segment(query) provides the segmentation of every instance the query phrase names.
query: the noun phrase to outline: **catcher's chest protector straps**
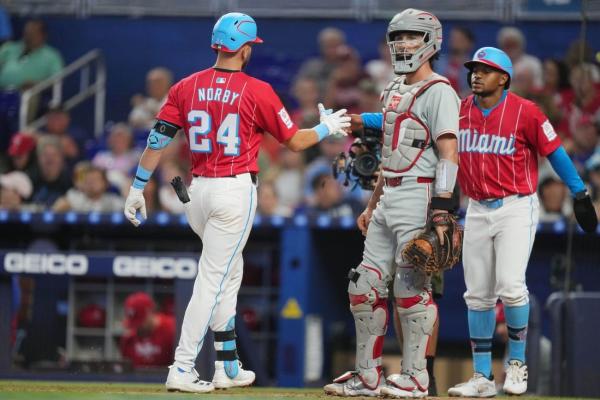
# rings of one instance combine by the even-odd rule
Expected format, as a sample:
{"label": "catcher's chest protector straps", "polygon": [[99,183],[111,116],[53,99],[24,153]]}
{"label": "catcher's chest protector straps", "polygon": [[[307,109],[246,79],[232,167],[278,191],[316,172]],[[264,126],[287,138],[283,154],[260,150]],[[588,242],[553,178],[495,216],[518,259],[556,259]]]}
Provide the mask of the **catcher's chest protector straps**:
{"label": "catcher's chest protector straps", "polygon": [[382,153],[382,165],[385,170],[400,173],[408,171],[414,165],[425,149],[431,146],[431,135],[426,124],[411,112],[415,102],[427,89],[438,83],[449,84],[448,80],[440,75],[434,73],[427,79],[412,85],[404,85],[405,76],[403,75],[393,80],[386,88],[383,93],[384,113],[384,129]]}

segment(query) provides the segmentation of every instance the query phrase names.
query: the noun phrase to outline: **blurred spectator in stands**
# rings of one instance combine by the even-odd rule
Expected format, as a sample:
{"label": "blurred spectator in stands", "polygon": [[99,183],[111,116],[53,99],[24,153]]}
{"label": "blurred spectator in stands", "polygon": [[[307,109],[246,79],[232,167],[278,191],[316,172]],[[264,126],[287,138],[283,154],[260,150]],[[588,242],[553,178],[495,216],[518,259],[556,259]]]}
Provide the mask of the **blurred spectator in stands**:
{"label": "blurred spectator in stands", "polygon": [[448,78],[452,86],[461,98],[468,96],[471,92],[470,87],[467,81],[467,75],[464,63],[472,58],[475,38],[471,30],[465,27],[458,26],[451,29],[449,35],[449,41],[447,53],[442,54],[438,63],[436,63],[436,71],[447,78]]}
{"label": "blurred spectator in stands", "polygon": [[273,176],[272,180],[276,191],[279,202],[282,206],[293,209],[299,205],[303,200],[304,170],[305,166],[304,161],[304,154],[301,152],[294,152],[286,148],[282,147],[280,151],[279,163],[278,168],[273,169]]}
{"label": "blurred spectator in stands", "polygon": [[87,138],[85,133],[80,130],[71,128],[71,120],[70,113],[62,107],[58,106],[50,109],[46,114],[47,121],[45,131],[46,133],[54,135],[59,138],[66,158],[72,165],[80,158],[80,149],[84,147]]}
{"label": "blurred spectator in stands", "polygon": [[353,217],[360,214],[364,206],[355,199],[350,198],[344,199],[344,195],[341,184],[335,180],[330,172],[323,171],[315,176],[311,182],[311,185],[314,192],[314,204],[309,206],[305,209],[301,208],[300,211],[304,211],[310,215],[317,215],[325,213],[333,218],[346,217]]}
{"label": "blurred spectator in stands", "polygon": [[526,40],[521,30],[515,27],[504,27],[498,32],[497,39],[498,46],[508,54],[512,61],[513,65],[513,78],[511,81],[511,90],[520,93],[528,89],[521,86],[528,86],[531,80],[531,85],[534,90],[539,90],[543,87],[542,74],[542,65],[539,59],[536,57],[525,53],[526,47]]}
{"label": "blurred spectator in stands", "polygon": [[326,107],[336,109],[345,108],[350,112],[358,112],[357,108],[360,101],[361,92],[358,86],[359,81],[366,77],[362,67],[361,61],[357,51],[346,45],[337,46],[337,53],[338,60],[335,67],[329,76],[325,91],[324,102]]}
{"label": "blurred spectator in stands", "polygon": [[33,19],[28,21],[25,25],[23,33],[23,39],[20,41],[5,43],[0,49],[0,89],[4,90],[11,89],[15,89],[20,90],[29,88],[35,84],[48,78],[61,71],[63,67],[63,61],[61,56],[57,50],[47,45],[47,28],[44,21],[37,19]]}
{"label": "blurred spectator in stands", "polygon": [[360,95],[358,107],[359,112],[381,112],[381,104],[380,97],[381,93],[378,88],[375,82],[370,78],[363,78],[358,84],[358,88],[360,91]]}
{"label": "blurred spectator in stands", "polygon": [[34,152],[36,145],[37,138],[34,134],[26,132],[19,132],[11,137],[11,139],[8,150],[9,161],[8,170],[16,170],[23,171],[31,177],[37,168],[37,162]]}
{"label": "blurred spectator in stands", "polygon": [[292,209],[284,205],[279,202],[278,192],[272,181],[261,181],[261,182],[258,188],[257,200],[258,214],[262,216],[273,216],[290,217],[292,214]]}
{"label": "blurred spectator in stands", "polygon": [[172,160],[164,162],[159,165],[160,170],[159,174],[160,178],[160,186],[158,190],[158,196],[161,209],[174,214],[180,214],[184,213],[184,206],[177,196],[170,182],[178,175],[184,179],[186,178],[186,171],[184,171]]}
{"label": "blurred spectator in stands", "polygon": [[30,178],[23,171],[13,171],[6,174],[0,175],[0,209],[19,210],[22,206],[32,194],[33,188]]}
{"label": "blurred spectator in stands", "polygon": [[52,209],[57,212],[75,211],[78,212],[117,212],[121,210],[125,201],[121,197],[113,193],[107,192],[109,185],[107,180],[105,171],[101,168],[89,165],[84,171],[78,171],[83,177],[74,177],[76,179],[81,179],[80,184],[75,184],[81,188],[76,187],[68,190],[66,195],[58,199],[54,204]]}
{"label": "blurred spectator in stands", "polygon": [[600,109],[600,75],[593,65],[589,64],[578,64],[572,68],[569,79],[574,93],[574,97],[568,107],[568,126],[570,134],[573,136],[578,125],[584,120],[595,120]]}
{"label": "blurred spectator in stands", "polygon": [[157,67],[149,71],[146,76],[146,96],[139,94],[134,95],[131,100],[132,109],[129,115],[129,123],[134,129],[145,130],[149,130],[153,127],[156,120],[155,117],[161,106],[165,103],[168,92],[173,82],[173,74],[169,69],[162,67]]}
{"label": "blurred spectator in stands", "polygon": [[31,201],[33,204],[44,207],[49,207],[53,205],[59,197],[65,194],[72,185],[68,172],[65,167],[65,161],[61,145],[59,139],[53,136],[46,135],[39,137],[36,148],[36,151],[39,169],[31,176],[34,189]]}
{"label": "blurred spectator in stands", "polygon": [[554,222],[563,219],[566,214],[570,212],[567,202],[568,199],[566,186],[560,180],[550,177],[540,183],[538,190],[540,202],[540,214],[539,218],[540,222]]}
{"label": "blurred spectator in stands", "polygon": [[395,76],[391,60],[391,55],[386,36],[384,36],[378,46],[379,58],[369,61],[365,66],[365,71],[375,82],[379,95],[395,77]]}
{"label": "blurred spectator in stands", "polygon": [[170,364],[174,355],[175,333],[175,320],[173,316],[156,312],[155,302],[149,295],[143,292],[136,292],[127,297],[124,304],[124,311],[125,315],[124,326],[126,330],[121,339],[120,345],[122,356],[133,363],[134,367],[157,366],[164,366]]}
{"label": "blurred spectator in stands", "polygon": [[598,134],[599,131],[597,122],[593,120],[592,116],[583,113],[573,126],[574,130],[572,131],[573,147],[573,151],[571,155],[575,166],[582,175],[586,171],[584,166],[587,161],[599,148],[599,143],[600,145]]}
{"label": "blurred spectator in stands", "polygon": [[4,6],[0,5],[0,45],[9,40],[12,39],[13,34],[12,27],[9,15]]}
{"label": "blurred spectator in stands", "polygon": [[[592,64],[597,61],[596,56],[596,50],[588,43],[579,39],[577,39],[570,43],[565,56],[564,60],[567,65],[570,70],[581,63],[586,63]],[[594,69],[598,70],[598,66],[594,66]]]}
{"label": "blurred spectator in stands", "polygon": [[292,89],[292,95],[298,104],[298,108],[292,109],[290,116],[291,118],[301,129],[314,126],[314,125],[319,123],[319,114],[316,105],[319,101],[319,88],[316,80],[309,78],[304,78],[300,77],[294,83]]}
{"label": "blurred spectator in stands", "polygon": [[126,190],[130,184],[130,179],[131,172],[137,165],[140,155],[140,150],[133,148],[133,135],[131,130],[127,124],[123,123],[116,123],[111,128],[107,140],[108,150],[104,150],[97,153],[91,163],[107,171],[107,178],[111,185],[117,187],[121,191]]}
{"label": "blurred spectator in stands", "polygon": [[339,58],[338,48],[346,43],[345,35],[341,30],[332,27],[328,27],[319,32],[318,39],[318,43],[321,55],[320,57],[310,59],[302,64],[297,75],[298,78],[310,78],[315,80],[318,84],[321,97],[323,99],[329,76],[337,65]]}
{"label": "blurred spectator in stands", "polygon": [[[23,39],[19,41],[11,41],[4,44],[0,47],[0,150],[5,150],[11,135],[18,129],[18,112],[20,99],[19,91],[29,88],[61,71],[63,67],[63,61],[58,51],[46,44],[47,32],[45,23],[38,19],[32,19],[26,23],[23,32]],[[34,97],[30,102],[29,118],[36,113],[39,97]]]}
{"label": "blurred spectator in stands", "polygon": [[561,138],[566,149],[569,153],[571,144],[569,137],[567,114],[569,105],[573,100],[574,94],[569,81],[569,73],[567,65],[562,61],[554,59],[546,59],[543,64],[544,78],[544,86],[541,95],[550,101],[544,102],[538,102]]}

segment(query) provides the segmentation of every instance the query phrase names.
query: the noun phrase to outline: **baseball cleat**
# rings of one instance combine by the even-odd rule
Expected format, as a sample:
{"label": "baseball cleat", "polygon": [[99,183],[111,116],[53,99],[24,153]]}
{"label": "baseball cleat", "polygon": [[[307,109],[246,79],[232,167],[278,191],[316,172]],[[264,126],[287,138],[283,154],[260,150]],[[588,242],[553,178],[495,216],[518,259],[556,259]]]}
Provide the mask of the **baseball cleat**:
{"label": "baseball cleat", "polygon": [[215,388],[220,389],[225,389],[229,388],[250,386],[255,380],[255,373],[252,371],[242,369],[242,363],[238,360],[233,361],[228,361],[226,366],[224,361],[215,361],[215,371],[212,382]]}
{"label": "baseball cleat", "polygon": [[509,365],[506,371],[506,376],[503,388],[504,393],[511,395],[521,395],[527,391],[527,385],[528,375],[527,366],[520,361],[516,360],[510,360]]}
{"label": "baseball cleat", "polygon": [[169,367],[169,372],[167,380],[165,384],[166,388],[170,392],[178,391],[182,392],[199,393],[207,393],[215,390],[215,386],[210,382],[200,380],[197,371],[194,369],[187,371],[179,367],[173,365]]}
{"label": "baseball cleat", "polygon": [[423,387],[416,379],[406,374],[392,374],[386,378],[386,386],[381,388],[381,393],[384,397],[401,398],[422,398],[428,396],[428,391],[427,387]]}
{"label": "baseball cleat", "polygon": [[495,383],[493,379],[489,379],[480,373],[475,373],[473,377],[468,382],[459,384],[453,387],[448,390],[448,395],[452,397],[462,397],[483,398],[494,397],[497,393]]}
{"label": "baseball cleat", "polygon": [[348,371],[336,379],[330,384],[324,386],[325,394],[329,395],[349,397],[379,397],[381,388],[380,382],[375,389],[368,388],[362,381],[357,371]]}

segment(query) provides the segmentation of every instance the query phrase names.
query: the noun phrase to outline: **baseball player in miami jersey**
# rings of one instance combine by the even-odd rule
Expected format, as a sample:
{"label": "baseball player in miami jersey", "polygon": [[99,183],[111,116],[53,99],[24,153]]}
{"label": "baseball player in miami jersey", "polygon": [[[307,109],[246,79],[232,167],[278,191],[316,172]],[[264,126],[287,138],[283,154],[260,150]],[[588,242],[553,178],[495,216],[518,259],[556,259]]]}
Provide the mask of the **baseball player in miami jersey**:
{"label": "baseball player in miami jersey", "polygon": [[[350,117],[345,115],[345,110],[322,116],[320,124],[311,129],[298,130],[270,85],[242,72],[250,58],[253,44],[263,42],[258,36],[255,22],[250,16],[240,13],[230,13],[223,16],[216,22],[212,34],[212,47],[216,50],[217,58],[214,66],[186,77],[171,88],[166,103],[160,110],[155,127],[149,134],[147,147],[142,155],[136,176],[125,204],[125,215],[137,227],[140,223],[136,216],[137,209],[146,218],[143,188],[159,161],[162,151],[169,143],[179,129],[183,130],[188,141],[191,154],[193,179],[189,191],[190,202],[186,204],[186,212],[190,226],[202,241],[203,247],[193,293],[185,313],[180,339],[166,383],[167,389],[189,392],[207,392],[215,389],[250,385],[256,379],[253,372],[242,369],[237,356],[234,326],[237,296],[242,279],[243,266],[242,253],[250,232],[256,208],[256,191],[257,155],[264,133],[268,132],[292,150],[299,151],[315,144],[330,134],[335,134],[350,126]],[[214,331],[216,355],[215,372],[212,382],[200,381],[194,366],[208,328]]]}
{"label": "baseball player in miami jersey", "polygon": [[[447,79],[433,72],[430,60],[442,47],[442,27],[438,19],[430,13],[413,9],[407,9],[393,17],[386,31],[396,77],[383,92],[384,113],[354,115],[352,128],[357,129],[365,126],[383,128],[382,171],[373,194],[366,209],[358,219],[359,227],[366,235],[363,259],[359,266],[350,270],[348,290],[351,310],[356,324],[356,358],[355,371],[348,371],[323,388],[327,394],[347,396],[376,396],[380,394],[395,397],[425,397],[428,393],[428,378],[425,355],[428,341],[437,318],[437,309],[431,294],[430,277],[405,262],[401,254],[405,244],[423,229],[431,213],[447,212],[453,208],[451,197],[456,179],[458,158],[457,141],[459,100]],[[393,280],[395,302],[404,334],[402,372],[389,376],[385,384],[382,378],[382,348],[389,318],[387,310],[388,283]]]}
{"label": "baseball player in miami jersey", "polygon": [[525,348],[529,311],[528,291],[525,280],[525,274],[537,227],[539,207],[536,192],[538,176],[538,155],[547,157],[555,170],[569,188],[575,199],[574,208],[577,220],[585,231],[594,231],[597,224],[596,214],[585,188],[548,119],[535,104],[508,91],[513,70],[509,57],[501,50],[491,47],[485,47],[476,51],[472,60],[466,63],[473,95],[462,101],[460,112],[459,150],[461,167],[458,176],[461,189],[469,198],[463,244],[463,262],[466,290],[464,296],[468,309],[468,320],[475,372],[472,379],[449,389],[449,395],[467,397],[491,397],[496,395],[496,387],[491,372],[491,347],[495,324],[495,307],[498,297],[503,301],[509,336],[509,363],[503,388],[506,394],[521,395],[527,390],[527,368],[525,364]]}

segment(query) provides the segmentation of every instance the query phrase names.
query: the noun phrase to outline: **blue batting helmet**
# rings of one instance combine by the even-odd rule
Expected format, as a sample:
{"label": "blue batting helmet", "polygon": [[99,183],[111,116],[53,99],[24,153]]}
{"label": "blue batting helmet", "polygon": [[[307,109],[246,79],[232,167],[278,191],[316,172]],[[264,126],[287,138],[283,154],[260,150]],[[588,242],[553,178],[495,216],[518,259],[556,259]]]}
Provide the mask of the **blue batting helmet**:
{"label": "blue batting helmet", "polygon": [[475,52],[472,59],[464,63],[465,67],[471,71],[475,64],[478,63],[484,64],[501,71],[509,75],[509,80],[507,83],[508,86],[513,74],[513,68],[512,63],[508,55],[503,51],[494,47],[482,47]]}
{"label": "blue batting helmet", "polygon": [[257,27],[253,18],[243,13],[233,12],[221,16],[214,26],[212,34],[211,47],[218,50],[229,52],[235,52],[241,48],[245,43],[264,43],[257,35]]}

